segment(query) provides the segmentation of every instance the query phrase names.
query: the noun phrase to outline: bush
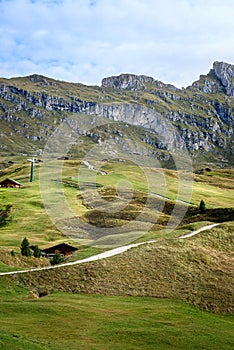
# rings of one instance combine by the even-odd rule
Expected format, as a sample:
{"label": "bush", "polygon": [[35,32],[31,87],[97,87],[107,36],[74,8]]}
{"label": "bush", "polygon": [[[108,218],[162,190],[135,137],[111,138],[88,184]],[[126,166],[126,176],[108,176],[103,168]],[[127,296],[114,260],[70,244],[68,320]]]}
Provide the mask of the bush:
{"label": "bush", "polygon": [[55,265],[60,263],[64,260],[63,259],[59,252],[57,251],[56,251],[54,256],[53,257],[50,261],[51,265]]}
{"label": "bush", "polygon": [[10,212],[12,205],[6,205],[5,207],[0,209],[0,227],[2,227],[6,225],[10,220]]}
{"label": "bush", "polygon": [[201,213],[204,213],[206,209],[205,203],[202,199],[200,202],[199,208]]}
{"label": "bush", "polygon": [[29,257],[31,256],[31,251],[29,246],[29,242],[27,238],[24,238],[21,244],[21,255]]}
{"label": "bush", "polygon": [[12,257],[15,257],[15,253],[13,249],[10,253]]}
{"label": "bush", "polygon": [[34,247],[34,249],[33,256],[37,258],[40,258],[41,256],[41,251],[37,245]]}

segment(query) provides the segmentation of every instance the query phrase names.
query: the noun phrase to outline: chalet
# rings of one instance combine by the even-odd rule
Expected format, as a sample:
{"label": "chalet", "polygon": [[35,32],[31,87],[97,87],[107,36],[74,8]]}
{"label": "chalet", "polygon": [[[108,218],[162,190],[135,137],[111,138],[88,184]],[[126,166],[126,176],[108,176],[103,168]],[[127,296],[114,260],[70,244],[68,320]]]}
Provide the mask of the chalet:
{"label": "chalet", "polygon": [[194,173],[200,175],[205,174],[205,172],[211,172],[212,170],[211,169],[207,167],[208,168],[202,168],[198,170],[195,170]]}
{"label": "chalet", "polygon": [[72,254],[73,253],[79,249],[77,248],[72,246],[66,243],[61,243],[56,245],[45,249],[41,249],[41,254],[43,257],[50,258],[54,256],[56,252],[56,251],[62,256],[68,256]]}
{"label": "chalet", "polygon": [[69,160],[69,157],[65,156],[60,156],[62,157],[57,158],[57,160]]}
{"label": "chalet", "polygon": [[17,181],[14,180],[9,178],[6,178],[6,179],[0,182],[0,187],[7,188],[18,188],[22,187],[22,184]]}

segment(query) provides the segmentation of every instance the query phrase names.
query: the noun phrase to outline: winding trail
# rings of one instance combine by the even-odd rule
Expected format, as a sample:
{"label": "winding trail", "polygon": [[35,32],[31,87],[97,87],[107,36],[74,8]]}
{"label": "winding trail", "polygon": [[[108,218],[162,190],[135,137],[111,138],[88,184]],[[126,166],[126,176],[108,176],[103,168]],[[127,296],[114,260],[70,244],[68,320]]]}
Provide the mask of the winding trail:
{"label": "winding trail", "polygon": [[95,261],[111,257],[112,256],[118,255],[130,249],[144,244],[156,242],[155,240],[151,240],[153,241],[149,241],[132,244],[115,248],[93,256],[84,259],[62,264],[52,266],[48,266],[39,268],[32,268],[24,270],[5,272],[0,273],[0,276],[17,274],[30,272],[47,270],[60,268],[63,267],[75,265],[83,263]]}
{"label": "winding trail", "polygon": [[218,223],[213,224],[207,225],[196,230],[191,232],[191,233],[186,234],[179,237],[178,237],[179,239],[188,238],[193,236],[201,232],[211,229],[216,226],[220,224]]}
{"label": "winding trail", "polygon": [[[137,247],[144,244],[148,244],[156,242],[156,240],[152,240],[150,241],[142,242],[123,246],[112,249],[104,252],[84,259],[62,264],[57,265],[38,268],[34,268],[23,270],[14,271],[6,272],[1,272],[0,275],[1,276],[19,274],[30,272],[48,270],[61,268],[62,267],[71,266],[84,263],[89,262],[95,261],[111,257],[117,255],[118,255],[132,248]],[[193,236],[201,232],[211,229],[216,226],[220,224],[218,223],[214,224],[207,225],[196,230],[190,233],[177,237],[180,239],[188,238]]]}
{"label": "winding trail", "polygon": [[[165,200],[171,201],[171,199],[170,198],[154,192],[149,192],[149,194],[158,198]],[[186,201],[181,199],[176,199],[174,200],[176,203],[180,203],[188,205],[195,207],[197,206],[191,202]]]}

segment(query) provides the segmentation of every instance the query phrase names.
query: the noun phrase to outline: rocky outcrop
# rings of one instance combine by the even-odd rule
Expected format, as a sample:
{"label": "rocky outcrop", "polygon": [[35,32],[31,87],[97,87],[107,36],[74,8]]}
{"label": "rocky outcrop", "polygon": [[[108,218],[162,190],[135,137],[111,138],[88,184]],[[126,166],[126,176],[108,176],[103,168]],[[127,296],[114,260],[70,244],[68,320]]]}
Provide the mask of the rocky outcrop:
{"label": "rocky outcrop", "polygon": [[[10,143],[11,151],[14,146],[9,140],[15,141],[18,136],[33,142],[43,144],[59,123],[71,117],[72,113],[79,113],[106,118],[117,123],[121,122],[142,128],[138,135],[139,139],[155,148],[151,153],[157,155],[157,149],[173,151],[186,148],[192,153],[200,152],[212,152],[212,155],[222,153],[224,158],[226,150],[230,148],[231,156],[233,151],[232,144],[234,124],[234,101],[233,97],[234,89],[233,81],[234,73],[234,66],[221,62],[215,62],[212,70],[206,75],[202,75],[199,80],[189,87],[181,90],[144,75],[123,74],[119,76],[104,78],[100,88],[85,87],[80,84],[72,84],[60,82],[42,76],[34,75],[24,78],[24,82],[20,85],[20,78],[16,80],[0,80],[0,119],[3,127],[0,134],[2,149],[7,149]],[[82,128],[76,131],[96,140],[101,139],[100,130],[93,132],[87,132]],[[121,131],[112,137],[117,141],[124,138]],[[70,87],[74,93],[69,96]],[[3,140],[8,140],[5,146]],[[150,131],[152,138],[146,131]],[[28,79],[29,88],[26,87]]]}
{"label": "rocky outcrop", "polygon": [[234,97],[234,65],[229,64],[224,62],[219,62],[215,61],[213,65],[213,70],[215,74],[220,80],[222,84],[225,88],[227,96],[229,96]]}
{"label": "rocky outcrop", "polygon": [[[31,108],[25,101],[19,98],[20,94],[31,104],[44,108],[47,112],[54,111],[74,113],[81,113],[103,117],[116,122],[122,122],[152,130],[157,134],[161,141],[158,145],[158,148],[172,150],[178,148],[183,149],[185,147],[191,151],[195,151],[202,149],[209,151],[213,150],[215,145],[223,148],[226,144],[226,137],[233,132],[231,124],[233,121],[233,116],[230,109],[215,101],[212,112],[220,118],[220,124],[214,118],[197,118],[197,115],[193,113],[184,113],[180,111],[176,111],[172,113],[166,114],[159,113],[154,110],[143,105],[130,103],[101,104],[79,100],[67,101],[63,99],[38,93],[36,97],[33,95],[24,91],[9,87],[8,93],[3,96],[6,100],[16,104],[14,113],[8,111],[0,118],[10,124],[14,124],[13,128],[14,132],[20,133],[20,129],[16,127],[19,123],[22,129],[30,129],[29,123],[25,123],[23,118],[16,115],[17,111],[22,110],[26,111],[31,119],[35,119],[39,120],[40,129],[38,131],[38,135],[30,135],[24,132],[25,137],[34,141],[46,139],[55,128],[43,122],[44,114],[41,109]],[[221,119],[231,127],[227,129]],[[17,91],[17,97],[14,95]]]}
{"label": "rocky outcrop", "polygon": [[134,91],[139,90],[143,90],[147,91],[150,90],[150,87],[154,87],[159,88],[167,87],[173,91],[177,91],[180,89],[178,89],[172,85],[167,85],[149,76],[144,75],[124,74],[120,74],[122,75],[104,78],[102,81],[102,87],[117,89],[130,90]]}

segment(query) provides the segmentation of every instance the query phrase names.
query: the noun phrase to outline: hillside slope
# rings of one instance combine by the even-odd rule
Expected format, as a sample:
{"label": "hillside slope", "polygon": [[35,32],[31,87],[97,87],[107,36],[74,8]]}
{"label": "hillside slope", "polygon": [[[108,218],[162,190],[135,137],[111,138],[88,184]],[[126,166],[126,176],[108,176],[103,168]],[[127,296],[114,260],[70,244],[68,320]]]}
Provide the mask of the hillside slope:
{"label": "hillside slope", "polygon": [[233,224],[229,223],[214,227],[210,232],[202,233],[189,239],[160,239],[155,243],[149,243],[133,249],[115,257],[72,267],[64,267],[54,270],[26,273],[12,278],[23,284],[30,290],[43,295],[56,291],[63,291],[75,293],[83,293],[109,295],[149,296],[182,300],[204,309],[216,312],[233,312],[232,290],[233,286],[233,260],[231,256],[233,237]]}

